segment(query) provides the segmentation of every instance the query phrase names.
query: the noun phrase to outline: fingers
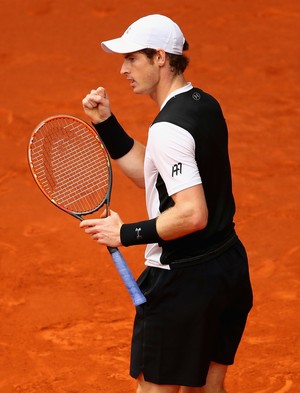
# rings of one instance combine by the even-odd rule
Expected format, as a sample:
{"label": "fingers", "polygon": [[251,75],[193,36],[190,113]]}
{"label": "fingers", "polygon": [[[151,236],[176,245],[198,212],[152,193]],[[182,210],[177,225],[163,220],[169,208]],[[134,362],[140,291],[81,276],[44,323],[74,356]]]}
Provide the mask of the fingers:
{"label": "fingers", "polygon": [[108,100],[108,95],[105,89],[106,88],[100,87],[99,86],[96,90],[97,94],[98,94],[104,98],[107,98]]}
{"label": "fingers", "polygon": [[91,233],[100,229],[101,228],[103,229],[109,227],[120,227],[123,223],[118,213],[110,209],[109,216],[107,216],[106,211],[106,210],[102,212],[101,217],[100,219],[84,219],[84,220],[80,222],[80,228],[84,229],[86,233]]}
{"label": "fingers", "polygon": [[104,235],[102,230],[101,229],[100,220],[85,220],[80,223],[80,227],[83,229],[86,234],[90,235],[92,239],[97,241],[101,243],[105,239],[105,235]]}
{"label": "fingers", "polygon": [[94,219],[86,219],[88,220],[84,220],[80,222],[80,228],[86,229],[89,228],[93,227],[97,224],[98,220]]}
{"label": "fingers", "polygon": [[120,230],[122,222],[117,212],[112,212],[108,217],[97,219],[87,219],[80,222],[80,227],[84,230],[86,234],[90,235],[91,238],[96,241],[100,244],[109,246],[113,247],[117,247],[121,245],[120,236]]}
{"label": "fingers", "polygon": [[80,225],[81,228],[85,230],[83,231],[87,234],[94,240],[101,244],[106,244],[109,239],[109,238],[105,232],[101,229],[101,225],[97,225],[99,224],[99,220],[84,220],[88,222],[82,222]]}
{"label": "fingers", "polygon": [[105,121],[109,117],[111,116],[111,112],[109,99],[106,90],[102,87],[98,87],[97,89],[93,89],[86,95],[82,101],[83,108],[86,113],[95,124]]}
{"label": "fingers", "polygon": [[97,108],[100,103],[103,103],[107,96],[104,88],[99,88],[96,90],[91,90],[89,94],[87,94],[85,98],[82,101],[83,108],[92,109]]}

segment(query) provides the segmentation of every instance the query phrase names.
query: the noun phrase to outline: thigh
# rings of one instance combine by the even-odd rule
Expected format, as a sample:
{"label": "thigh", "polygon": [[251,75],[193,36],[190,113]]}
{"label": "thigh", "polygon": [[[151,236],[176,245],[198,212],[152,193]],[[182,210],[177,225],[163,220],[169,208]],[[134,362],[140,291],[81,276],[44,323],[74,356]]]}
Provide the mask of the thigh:
{"label": "thigh", "polygon": [[211,361],[229,365],[233,363],[233,359],[245,324],[245,318],[251,305],[251,300],[245,301],[244,293],[249,294],[250,288],[244,285],[245,280],[243,276],[248,275],[247,262],[244,255],[239,255],[240,247],[233,247],[227,252],[215,259],[195,266],[181,269],[167,270],[153,268],[147,269],[140,284],[148,300],[144,305],[137,307],[137,311],[132,339],[130,375],[135,378],[142,372],[148,381],[160,385],[201,387],[205,385],[207,375]]}
{"label": "thigh", "polygon": [[220,317],[217,324],[218,328],[216,336],[214,349],[212,353],[212,360],[218,363],[230,365],[234,363],[234,358],[245,328],[249,312],[252,307],[253,298],[248,266],[247,256],[242,244],[238,243],[223,257],[222,262],[223,275],[225,284],[220,295],[224,302],[220,311]]}
{"label": "thigh", "polygon": [[208,326],[207,304],[211,301],[206,297],[207,292],[212,292],[211,287],[206,281],[207,274],[200,268],[193,268],[170,271],[165,271],[161,269],[152,268],[142,285],[147,294],[147,303],[137,308],[132,341],[130,375],[135,378],[142,372],[147,380],[156,384],[182,386],[204,386],[210,360],[207,334],[212,330]]}

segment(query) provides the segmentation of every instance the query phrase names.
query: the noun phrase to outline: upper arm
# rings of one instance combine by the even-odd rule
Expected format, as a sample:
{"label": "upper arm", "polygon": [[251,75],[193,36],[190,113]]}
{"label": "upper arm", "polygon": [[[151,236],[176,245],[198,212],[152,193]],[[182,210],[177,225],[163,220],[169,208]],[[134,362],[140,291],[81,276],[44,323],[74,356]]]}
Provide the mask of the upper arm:
{"label": "upper arm", "polygon": [[183,190],[202,183],[201,176],[195,157],[195,140],[189,132],[180,127],[170,123],[164,122],[153,124],[150,130],[147,147],[148,153],[156,168],[163,180],[169,196],[171,196]]}
{"label": "upper arm", "polygon": [[208,211],[201,176],[195,157],[195,143],[194,139],[190,133],[182,128],[169,123],[159,123],[159,125],[154,124],[151,128],[151,133],[148,144],[150,140],[150,153],[153,161],[165,184],[168,194],[174,200],[174,206],[162,213],[157,220],[158,231],[161,237],[165,240],[169,240],[183,236],[195,231],[203,229],[207,225],[208,215]]}

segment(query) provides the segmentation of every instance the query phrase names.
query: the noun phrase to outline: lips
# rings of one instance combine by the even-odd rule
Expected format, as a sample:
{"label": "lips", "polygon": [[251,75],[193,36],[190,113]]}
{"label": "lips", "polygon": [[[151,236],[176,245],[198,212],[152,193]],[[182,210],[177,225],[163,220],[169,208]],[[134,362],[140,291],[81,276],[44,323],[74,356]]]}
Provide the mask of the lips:
{"label": "lips", "polygon": [[136,84],[135,80],[131,78],[126,78],[129,80],[130,84],[130,86],[134,86]]}
{"label": "lips", "polygon": [[136,85],[136,81],[132,78],[127,76],[126,78],[129,82],[131,87],[135,87]]}

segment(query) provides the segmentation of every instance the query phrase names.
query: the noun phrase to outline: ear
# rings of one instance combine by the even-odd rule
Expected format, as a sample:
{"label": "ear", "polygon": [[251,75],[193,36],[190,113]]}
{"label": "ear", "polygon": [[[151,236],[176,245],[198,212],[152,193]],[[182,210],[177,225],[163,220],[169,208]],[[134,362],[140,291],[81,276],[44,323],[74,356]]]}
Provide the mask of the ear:
{"label": "ear", "polygon": [[160,49],[158,49],[156,53],[156,56],[157,62],[159,66],[163,66],[165,64],[166,60],[166,52],[164,50]]}

